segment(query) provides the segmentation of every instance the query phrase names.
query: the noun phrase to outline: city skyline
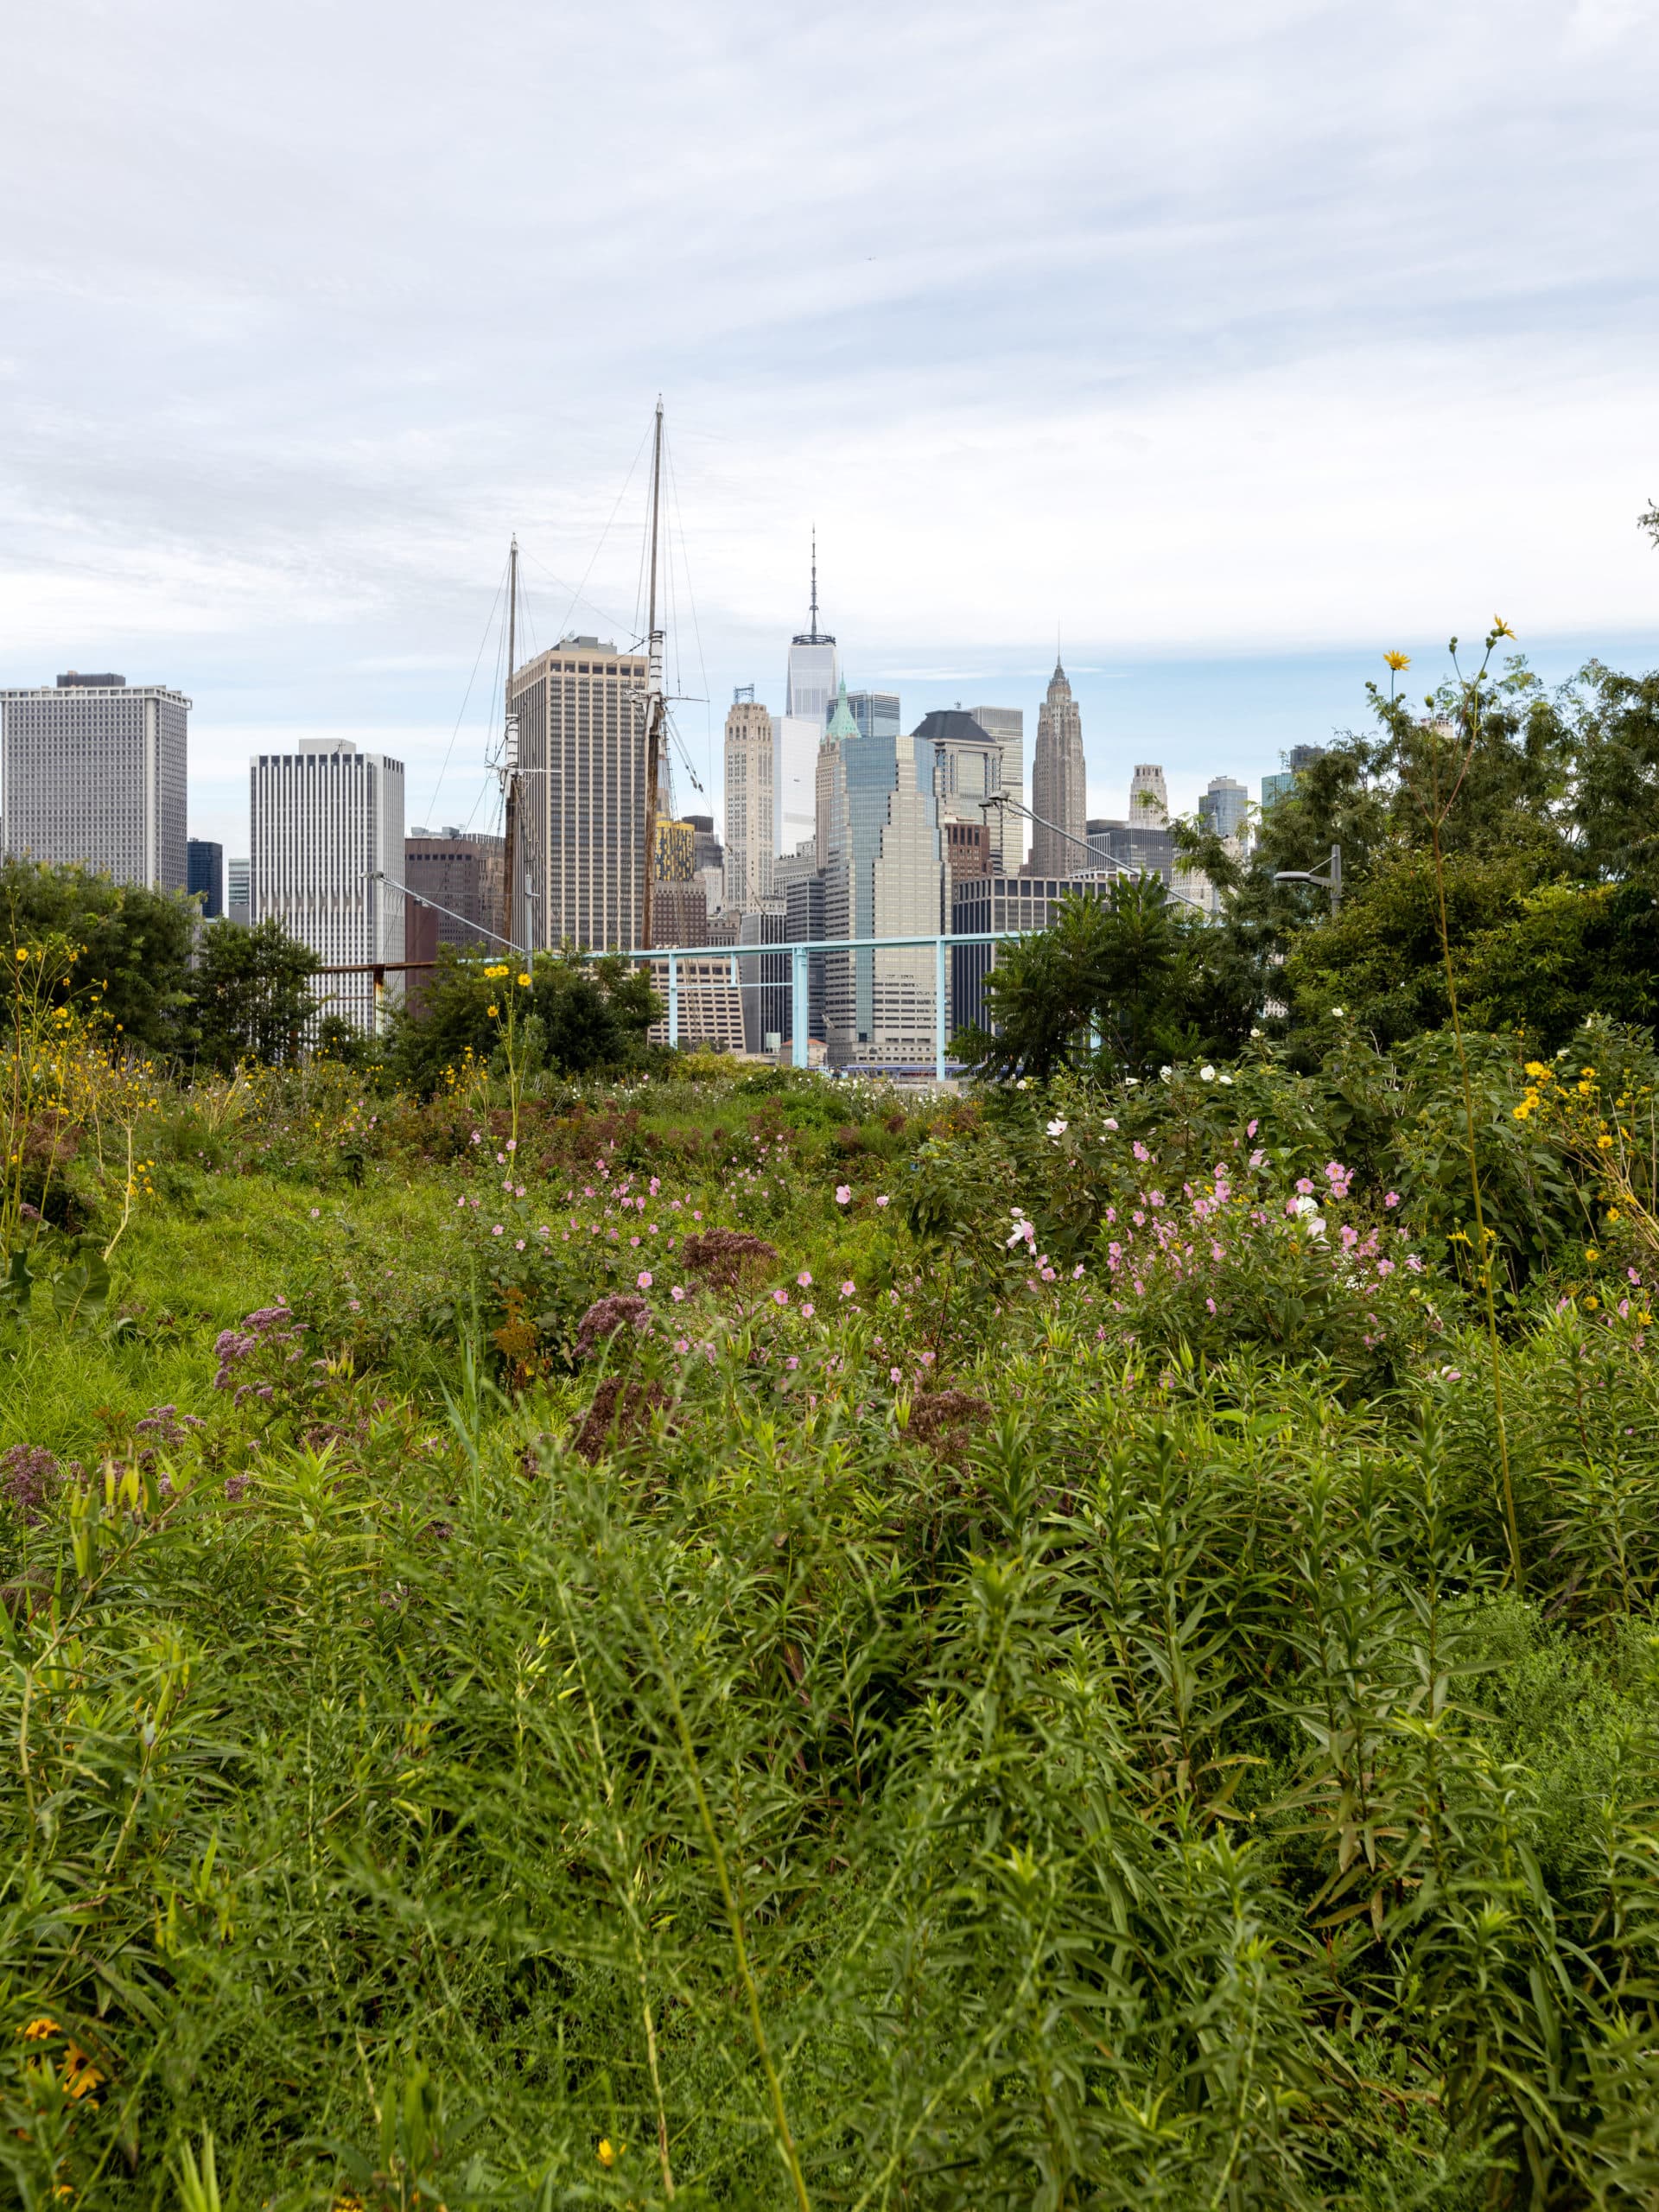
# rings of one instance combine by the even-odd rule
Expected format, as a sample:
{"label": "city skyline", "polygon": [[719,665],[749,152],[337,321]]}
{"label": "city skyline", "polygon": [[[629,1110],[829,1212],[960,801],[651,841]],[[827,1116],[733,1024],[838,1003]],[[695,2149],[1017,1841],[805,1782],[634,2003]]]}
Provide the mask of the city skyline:
{"label": "city skyline", "polygon": [[[1659,659],[1659,556],[1634,524],[1659,483],[1652,378],[1659,16],[1650,0],[1488,0],[1454,12],[1397,0],[1359,12],[1332,0],[1197,0],[1179,21],[1033,0],[1014,40],[988,0],[780,19],[728,0],[677,17],[620,0],[601,42],[571,41],[555,12],[516,26],[518,97],[563,118],[557,159],[524,169],[482,41],[456,48],[433,12],[370,1],[333,26],[323,77],[302,16],[276,29],[172,0],[136,17],[70,0],[15,25],[0,180],[29,216],[0,245],[7,336],[0,366],[0,683],[30,686],[69,666],[119,668],[194,697],[192,816],[207,836],[239,849],[238,784],[249,753],[335,732],[397,753],[425,817],[464,821],[480,787],[489,657],[462,710],[512,530],[523,544],[534,644],[573,628],[632,640],[650,411],[666,401],[680,722],[716,805],[720,718],[733,686],[753,681],[778,712],[787,638],[802,628],[815,523],[823,611],[852,689],[899,690],[908,715],[1002,698],[1034,717],[1058,632],[1084,725],[1091,813],[1116,813],[1122,761],[1160,758],[1185,808],[1217,768],[1255,785],[1286,747],[1358,722],[1383,649],[1434,655],[1503,613],[1530,654],[1647,668]],[[799,86],[834,82],[842,130],[833,165],[798,155]],[[614,158],[614,55],[648,50],[628,162]],[[141,132],[132,86],[164,86],[173,130]],[[954,127],[918,162],[916,120],[942,104]],[[652,283],[640,281],[640,207],[652,207]]]}

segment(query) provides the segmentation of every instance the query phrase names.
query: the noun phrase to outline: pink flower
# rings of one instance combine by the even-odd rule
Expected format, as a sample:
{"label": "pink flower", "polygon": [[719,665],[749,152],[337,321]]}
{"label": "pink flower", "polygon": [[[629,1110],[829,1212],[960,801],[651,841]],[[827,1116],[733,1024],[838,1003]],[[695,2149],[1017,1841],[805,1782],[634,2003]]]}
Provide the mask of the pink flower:
{"label": "pink flower", "polygon": [[522,1252],[525,1248],[525,1239],[520,1238],[515,1242],[515,1249]]}
{"label": "pink flower", "polygon": [[852,1194],[849,1185],[843,1184],[837,1186],[835,1192],[836,1202],[839,1205],[844,1205],[849,1203]]}
{"label": "pink flower", "polygon": [[853,1297],[855,1294],[855,1284],[849,1280],[842,1282],[840,1287],[840,1294],[843,1299]]}
{"label": "pink flower", "polygon": [[797,1281],[798,1286],[804,1287],[810,1287],[813,1281],[810,1272],[804,1269],[798,1274]]}
{"label": "pink flower", "polygon": [[900,1380],[901,1371],[898,1366],[892,1366],[887,1372],[890,1382],[896,1383]]}
{"label": "pink flower", "polygon": [[1216,1302],[1213,1297],[1206,1297],[1205,1304],[1210,1313],[1213,1315],[1217,1312]]}
{"label": "pink flower", "polygon": [[315,1220],[320,1217],[320,1209],[315,1206],[309,1210],[309,1217]]}
{"label": "pink flower", "polygon": [[509,1138],[506,1141],[506,1150],[509,1154],[516,1152],[518,1144],[517,1138]]}
{"label": "pink flower", "polygon": [[1386,1208],[1391,1209],[1397,1208],[1401,1203],[1399,1193],[1393,1192],[1389,1192],[1385,1196],[1383,1203]]}
{"label": "pink flower", "polygon": [[675,1339],[674,1349],[677,1354],[683,1356],[689,1351],[689,1340],[683,1337]]}
{"label": "pink flower", "polygon": [[642,1289],[648,1289],[652,1287],[653,1280],[652,1274],[649,1270],[640,1270],[636,1278],[637,1287]]}
{"label": "pink flower", "polygon": [[499,1224],[493,1226],[492,1236],[499,1237],[504,1234],[504,1226]]}
{"label": "pink flower", "polygon": [[799,1362],[798,1356],[789,1355],[786,1360],[786,1367],[791,1370],[795,1370],[798,1368]]}
{"label": "pink flower", "polygon": [[877,1197],[875,1202],[878,1208],[886,1208],[890,1203],[889,1196],[883,1194]]}
{"label": "pink flower", "polygon": [[775,1290],[772,1294],[774,1303],[781,1306],[787,1306],[789,1301],[787,1291],[780,1287]]}
{"label": "pink flower", "polygon": [[674,1302],[682,1302],[687,1294],[684,1287],[677,1285],[671,1287],[671,1296]]}
{"label": "pink flower", "polygon": [[1303,1195],[1307,1195],[1313,1192],[1314,1186],[1311,1179],[1305,1177],[1298,1179],[1295,1186],[1297,1192]]}
{"label": "pink flower", "polygon": [[1151,1156],[1148,1150],[1142,1141],[1136,1138],[1133,1144],[1133,1154],[1137,1161],[1144,1163],[1149,1160]]}
{"label": "pink flower", "polygon": [[1108,1117],[1104,1120],[1103,1126],[1107,1130],[1116,1133],[1119,1127],[1118,1122],[1114,1117]]}
{"label": "pink flower", "polygon": [[467,1202],[464,1194],[457,1198],[456,1204],[458,1208],[464,1208]]}
{"label": "pink flower", "polygon": [[804,1317],[810,1319],[813,1317],[815,1311],[813,1304],[810,1302],[805,1302],[800,1310]]}
{"label": "pink flower", "polygon": [[1078,1262],[1073,1269],[1073,1280],[1081,1280],[1084,1273],[1084,1263]]}
{"label": "pink flower", "polygon": [[1247,1138],[1253,1139],[1256,1135],[1259,1124],[1257,1119],[1251,1119],[1247,1124],[1246,1135]]}

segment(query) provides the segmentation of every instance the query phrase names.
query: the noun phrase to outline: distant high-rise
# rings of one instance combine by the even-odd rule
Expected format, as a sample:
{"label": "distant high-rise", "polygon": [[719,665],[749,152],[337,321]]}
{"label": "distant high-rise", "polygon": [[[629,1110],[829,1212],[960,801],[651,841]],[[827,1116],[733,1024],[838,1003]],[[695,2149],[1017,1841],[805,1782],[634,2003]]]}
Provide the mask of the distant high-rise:
{"label": "distant high-rise", "polygon": [[724,740],[725,820],[723,902],[728,909],[752,912],[772,895],[775,850],[774,782],[776,763],[772,717],[764,705],[754,702],[752,687],[746,687],[728,712]]}
{"label": "distant high-rise", "polygon": [[1247,823],[1249,799],[1247,786],[1231,777],[1223,776],[1211,779],[1206,792],[1200,797],[1198,804],[1198,817],[1205,827],[1224,839],[1242,840]]}
{"label": "distant high-rise", "polygon": [[690,814],[683,817],[691,827],[694,836],[693,871],[699,874],[710,868],[718,869],[723,866],[723,852],[721,840],[715,833],[713,815]]}
{"label": "distant high-rise", "polygon": [[515,937],[524,934],[534,949],[555,949],[566,940],[585,949],[623,949],[639,945],[643,922],[646,806],[645,658],[588,635],[571,635],[518,670],[511,681],[510,699],[519,722],[520,789],[519,880],[515,891]]}
{"label": "distant high-rise", "polygon": [[232,857],[226,863],[226,918],[244,927],[251,924],[251,860],[246,857]]}
{"label": "distant high-rise", "polygon": [[1285,771],[1262,777],[1261,789],[1261,804],[1264,812],[1292,790],[1298,776],[1307,767],[1325,754],[1326,747],[1312,744],[1299,744],[1290,748],[1286,756],[1287,766]]}
{"label": "distant high-rise", "polygon": [[224,855],[222,844],[198,839],[188,840],[186,892],[194,896],[200,894],[202,900],[200,911],[204,920],[218,919],[224,914]]}
{"label": "distant high-rise", "polygon": [[505,890],[504,838],[450,826],[437,830],[418,827],[410,830],[404,840],[403,879],[415,906],[426,900],[435,917],[436,942],[461,947],[485,947],[499,940],[502,931]]}
{"label": "distant high-rise", "polygon": [[109,873],[118,882],[165,891],[185,889],[188,874],[186,806],[189,699],[162,686],[129,686],[119,674],[60,675],[54,687],[0,690],[0,774],[3,775],[5,853],[52,864],[80,864]]}
{"label": "distant high-rise", "polygon": [[1132,825],[1160,828],[1167,826],[1169,811],[1167,791],[1163,767],[1157,764],[1137,764],[1133,770],[1129,793],[1128,818]]}
{"label": "distant high-rise", "polygon": [[[294,753],[256,754],[250,767],[253,920],[276,919],[289,936],[314,950],[326,967],[402,962],[404,957],[404,899],[398,888],[404,861],[404,772],[401,761],[359,751],[350,741],[300,741]],[[375,1002],[372,976],[362,974],[324,978],[325,1011],[340,1014],[365,1028],[372,1026]]]}
{"label": "distant high-rise", "polygon": [[1086,867],[1086,784],[1080,712],[1058,660],[1039,712],[1033,771],[1032,814],[1043,819],[1033,823],[1029,869],[1032,875],[1046,878],[1073,875]]}
{"label": "distant high-rise", "polygon": [[898,736],[901,728],[901,705],[899,695],[865,690],[849,694],[847,702],[849,713],[859,734],[864,736]]}
{"label": "distant high-rise", "polygon": [[656,826],[657,880],[660,881],[690,882],[695,873],[696,833],[690,821],[683,819],[659,819]]}
{"label": "distant high-rise", "polygon": [[1001,743],[974,716],[959,709],[931,710],[918,725],[914,734],[918,746],[926,745],[932,752],[934,781],[943,822],[966,824],[984,830],[982,843],[990,872],[1006,873],[1004,809],[993,802],[1001,794],[1002,751]]}
{"label": "distant high-rise", "polygon": [[784,714],[774,719],[773,850],[778,855],[794,852],[802,840],[815,834],[817,753],[839,687],[839,672],[836,638],[820,631],[814,537],[809,631],[794,636],[788,655]]}
{"label": "distant high-rise", "polygon": [[[1001,786],[1003,792],[1023,807],[1025,801],[1024,709],[981,705],[971,709],[973,718],[1000,746],[1001,755]],[[1001,868],[1010,875],[1019,873],[1026,850],[1027,823],[1024,815],[1001,809],[1004,816],[1001,850]]]}
{"label": "distant high-rise", "polygon": [[[944,928],[947,868],[942,845],[932,746],[919,738],[866,737],[849,732],[834,746],[829,852],[818,855],[824,881],[824,934],[829,938],[933,935]],[[830,1061],[836,1065],[930,1064],[935,1054],[936,983],[931,947],[824,955],[824,1017]]]}

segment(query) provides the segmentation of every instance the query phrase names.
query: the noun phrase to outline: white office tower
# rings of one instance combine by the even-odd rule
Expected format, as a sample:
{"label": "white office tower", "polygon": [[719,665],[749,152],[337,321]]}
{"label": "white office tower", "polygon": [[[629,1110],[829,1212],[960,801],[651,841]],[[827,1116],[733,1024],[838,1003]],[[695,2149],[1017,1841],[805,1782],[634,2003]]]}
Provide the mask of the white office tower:
{"label": "white office tower", "polygon": [[836,638],[819,630],[814,537],[811,570],[810,616],[809,632],[794,636],[788,656],[784,715],[773,720],[775,757],[774,801],[774,850],[779,855],[795,853],[803,841],[816,835],[817,754],[840,684]]}
{"label": "white office tower", "polygon": [[51,687],[0,690],[0,756],[3,762],[5,853],[10,856],[107,871],[118,882],[164,891],[186,888],[188,873],[186,807],[188,698],[160,686],[129,686],[122,675],[67,672]]}
{"label": "white office tower", "polygon": [[[976,705],[971,711],[973,719],[998,743],[1001,758],[1001,788],[1011,799],[1025,804],[1025,762],[1022,709]],[[1001,870],[1013,875],[1019,872],[1026,852],[1027,823],[1023,816],[1006,808],[1002,812]]]}
{"label": "white office tower", "polygon": [[[404,836],[404,773],[402,762],[359,750],[349,741],[300,741],[294,753],[256,755],[251,766],[252,921],[273,920],[317,954],[324,967],[360,967],[404,960],[404,900],[402,892]],[[377,1002],[371,973],[322,978],[324,1012],[338,1014],[365,1029],[372,1028]],[[386,978],[387,991],[401,997],[401,976]]]}
{"label": "white office tower", "polygon": [[765,706],[755,702],[752,685],[739,690],[726,719],[724,741],[725,834],[722,903],[738,912],[751,911],[772,897],[775,846],[773,721]]}
{"label": "white office tower", "polygon": [[[581,633],[570,636],[520,668],[511,679],[511,704],[520,722],[519,895],[531,946],[555,950],[567,938],[582,948],[624,950],[639,945],[643,924],[647,742],[645,715],[649,664],[645,656]],[[667,819],[659,785],[658,819]]]}
{"label": "white office tower", "polygon": [[226,914],[228,920],[247,927],[251,923],[251,857],[233,857],[226,861]]}
{"label": "white office tower", "polygon": [[1129,795],[1128,820],[1131,827],[1166,828],[1168,822],[1168,798],[1164,770],[1160,764],[1137,764],[1133,770]]}

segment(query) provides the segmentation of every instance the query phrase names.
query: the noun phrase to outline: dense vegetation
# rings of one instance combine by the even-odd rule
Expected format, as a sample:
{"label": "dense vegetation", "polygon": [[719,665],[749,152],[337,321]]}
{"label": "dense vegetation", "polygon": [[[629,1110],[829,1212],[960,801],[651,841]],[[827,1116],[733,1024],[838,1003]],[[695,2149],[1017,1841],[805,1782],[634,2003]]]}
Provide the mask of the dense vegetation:
{"label": "dense vegetation", "polygon": [[[1408,875],[1409,817],[1397,866],[1366,863],[1338,923],[1234,909],[1202,947],[1143,902],[1099,902],[1011,974],[1005,1011],[1053,1046],[962,1096],[921,1096],[642,1051],[645,1003],[622,976],[461,963],[385,1054],[234,1065],[124,1044],[72,913],[18,934],[7,969],[0,1356],[0,2174],[22,2205],[397,2205],[1641,2207],[1659,2194],[1659,1384],[1652,1351],[1659,1060],[1629,1003],[1446,1027],[1425,986],[1415,1028],[1319,995],[1352,912]],[[1233,974],[1268,944],[1286,984],[1217,1044]],[[1165,948],[1103,988],[1123,925]]]}

